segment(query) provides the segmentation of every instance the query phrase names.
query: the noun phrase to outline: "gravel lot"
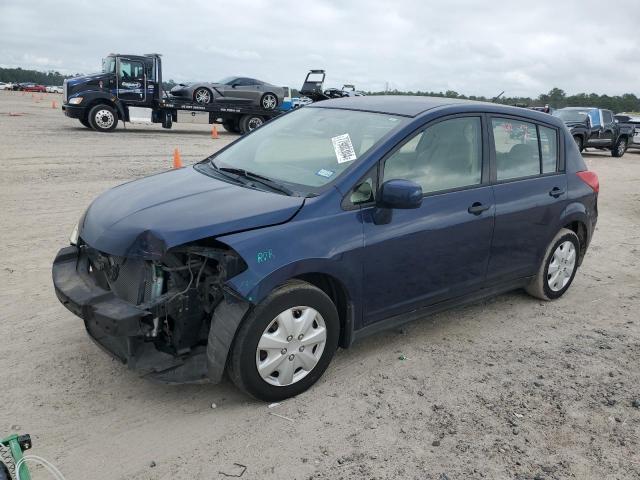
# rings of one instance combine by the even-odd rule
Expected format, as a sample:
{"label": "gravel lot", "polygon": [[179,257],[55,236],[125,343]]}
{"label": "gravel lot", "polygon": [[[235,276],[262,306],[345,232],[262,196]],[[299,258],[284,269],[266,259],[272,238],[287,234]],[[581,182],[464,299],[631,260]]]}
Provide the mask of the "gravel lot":
{"label": "gravel lot", "polygon": [[178,147],[186,164],[195,162],[236,138],[221,129],[220,139],[212,140],[208,125],[177,125],[170,131],[155,125],[128,125],[110,134],[93,133],[50,107],[52,99],[61,102],[61,95],[27,96],[17,92],[0,92],[0,194],[1,214],[0,271],[0,436],[16,430],[33,434],[34,452],[54,462],[69,479],[217,479],[242,474],[243,479],[361,478],[366,479],[623,479],[640,478],[640,402],[640,360],[640,153],[628,153],[618,160],[605,153],[585,153],[586,162],[601,177],[600,220],[592,245],[569,293],[555,303],[542,303],[519,291],[418,321],[401,330],[382,333],[339,353],[321,381],[311,390],[274,408],[241,395],[231,384],[167,386],[141,380],[99,350],[87,337],[80,321],[60,305],[53,292],[49,266],[57,250],[67,243],[70,231],[89,202],[106,188],[169,168],[174,147]]}

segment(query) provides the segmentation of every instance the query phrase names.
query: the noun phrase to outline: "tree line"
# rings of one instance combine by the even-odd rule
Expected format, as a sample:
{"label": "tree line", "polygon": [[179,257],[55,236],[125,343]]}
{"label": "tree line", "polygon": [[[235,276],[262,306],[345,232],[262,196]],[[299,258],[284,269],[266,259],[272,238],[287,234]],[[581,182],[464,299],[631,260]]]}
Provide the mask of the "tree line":
{"label": "tree line", "polygon": [[515,97],[501,96],[497,99],[473,95],[467,96],[451,90],[445,92],[413,91],[403,91],[393,90],[389,91],[367,92],[368,95],[403,95],[428,96],[465,99],[483,101],[494,101],[501,104],[523,106],[543,106],[548,105],[555,109],[569,106],[596,107],[611,110],[615,113],[624,112],[640,112],[640,98],[634,94],[628,93],[616,96],[592,93],[581,93],[570,95],[560,88],[553,88],[547,93],[541,94],[537,97]]}
{"label": "tree line", "polygon": [[0,68],[0,82],[22,83],[31,82],[47,86],[49,85],[53,86],[62,85],[64,79],[79,75],[64,75],[56,71],[50,71],[44,72],[33,70],[24,69],[17,67],[19,68]]}

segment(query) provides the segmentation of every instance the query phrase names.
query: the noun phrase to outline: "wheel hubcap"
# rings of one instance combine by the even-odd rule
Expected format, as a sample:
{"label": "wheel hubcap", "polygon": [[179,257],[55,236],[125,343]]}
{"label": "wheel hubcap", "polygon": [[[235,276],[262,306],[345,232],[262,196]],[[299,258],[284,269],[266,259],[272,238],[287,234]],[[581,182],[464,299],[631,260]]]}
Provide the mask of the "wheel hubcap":
{"label": "wheel hubcap", "polygon": [[556,292],[562,290],[568,283],[574,271],[576,262],[576,250],[574,244],[569,241],[565,241],[558,246],[554,252],[548,268],[547,277],[548,286],[551,290]]}
{"label": "wheel hubcap", "polygon": [[274,109],[276,107],[277,103],[277,99],[272,95],[269,94],[264,96],[263,101],[263,107],[268,110]]}
{"label": "wheel hubcap", "polygon": [[626,143],[625,141],[621,141],[618,146],[618,154],[621,155],[625,152],[626,147]]}
{"label": "wheel hubcap", "polygon": [[197,103],[205,104],[210,102],[210,95],[208,91],[203,89],[201,89],[196,91],[195,98]]}
{"label": "wheel hubcap", "polygon": [[264,381],[275,386],[287,386],[298,382],[311,372],[320,360],[326,343],[327,333],[324,320],[318,311],[310,307],[304,306],[297,306],[280,313],[267,327],[260,338],[256,352],[256,366],[259,374]]}
{"label": "wheel hubcap", "polygon": [[112,112],[108,110],[99,110],[95,116],[95,120],[96,124],[101,128],[109,128],[114,124],[115,118]]}
{"label": "wheel hubcap", "polygon": [[257,128],[262,125],[263,122],[261,118],[255,117],[251,118],[248,122],[248,127],[249,131],[253,130]]}

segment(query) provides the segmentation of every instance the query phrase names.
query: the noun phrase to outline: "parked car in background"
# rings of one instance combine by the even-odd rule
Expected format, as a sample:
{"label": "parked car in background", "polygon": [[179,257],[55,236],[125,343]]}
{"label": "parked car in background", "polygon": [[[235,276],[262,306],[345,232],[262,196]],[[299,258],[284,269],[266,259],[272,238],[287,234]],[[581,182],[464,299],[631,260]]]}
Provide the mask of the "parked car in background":
{"label": "parked car in background", "polygon": [[74,228],[68,245],[59,251],[53,263],[53,284],[63,306],[82,318],[89,335],[108,352],[140,374],[166,383],[220,381],[225,371],[239,388],[264,401],[278,401],[304,392],[322,376],[338,346],[346,347],[367,335],[449,308],[522,287],[537,299],[554,300],[566,294],[587,251],[597,220],[598,178],[586,166],[567,129],[558,118],[538,112],[489,103],[425,97],[376,96],[320,101],[276,118],[195,165],[136,180],[111,189],[93,201]]}
{"label": "parked car in background", "polygon": [[13,85],[12,83],[0,82],[0,90],[13,90]]}
{"label": "parked car in background", "polygon": [[23,91],[30,92],[36,92],[45,93],[46,91],[46,86],[37,84],[31,83],[27,84],[24,84],[22,88]]}
{"label": "parked car in background", "polygon": [[619,123],[623,123],[633,125],[634,129],[634,133],[632,141],[628,143],[628,148],[640,148],[640,112],[623,112],[616,115],[615,114],[615,118]]}
{"label": "parked car in background", "polygon": [[169,93],[176,97],[188,98],[198,103],[207,104],[215,102],[233,105],[252,105],[265,110],[275,110],[283,103],[284,95],[284,87],[276,86],[253,78],[232,76],[225,78],[217,82],[210,83],[206,82],[182,83],[172,88]]}
{"label": "parked car in background", "polygon": [[63,86],[51,86],[47,87],[47,92],[51,93],[55,93],[62,94],[64,90]]}
{"label": "parked car in background", "polygon": [[562,120],[570,131],[574,140],[580,151],[588,147],[610,150],[613,157],[621,157],[625,152],[628,146],[633,141],[634,127],[629,124],[621,123],[615,120],[613,114],[610,110],[587,107],[567,107],[553,111],[552,115]]}

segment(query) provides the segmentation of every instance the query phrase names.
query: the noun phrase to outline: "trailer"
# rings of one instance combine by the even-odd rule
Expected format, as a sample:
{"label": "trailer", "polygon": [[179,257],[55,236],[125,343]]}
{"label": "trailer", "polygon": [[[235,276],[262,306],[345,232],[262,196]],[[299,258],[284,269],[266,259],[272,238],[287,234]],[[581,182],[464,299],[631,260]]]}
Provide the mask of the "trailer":
{"label": "trailer", "polygon": [[102,73],[71,78],[64,81],[62,110],[67,117],[78,119],[85,127],[102,132],[114,131],[119,121],[130,122],[129,108],[134,107],[150,108],[152,122],[161,124],[163,128],[171,128],[174,122],[178,122],[178,111],[208,112],[208,123],[222,124],[227,130],[243,134],[257,128],[265,122],[282,113],[282,110],[265,110],[256,106],[217,101],[207,104],[201,104],[191,100],[174,97],[162,89],[162,60],[160,54],[131,55],[119,54],[110,54],[103,61]]}

